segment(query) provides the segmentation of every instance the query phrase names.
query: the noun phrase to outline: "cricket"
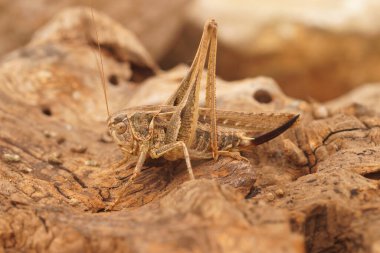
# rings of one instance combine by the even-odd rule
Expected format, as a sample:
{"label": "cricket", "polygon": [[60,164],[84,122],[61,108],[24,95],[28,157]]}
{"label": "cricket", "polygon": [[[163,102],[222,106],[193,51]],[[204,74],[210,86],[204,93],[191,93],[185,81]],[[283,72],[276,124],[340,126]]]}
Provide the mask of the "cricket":
{"label": "cricket", "polygon": [[[212,19],[206,22],[198,49],[188,72],[173,95],[162,105],[148,105],[129,108],[110,114],[109,109],[101,53],[97,59],[97,63],[101,77],[108,115],[107,125],[110,134],[121,150],[124,155],[124,159],[115,165],[121,166],[127,163],[133,157],[138,158],[132,175],[124,186],[115,202],[111,205],[110,209],[117,205],[127,189],[139,175],[147,157],[154,159],[162,157],[167,160],[172,161],[184,158],[190,179],[194,179],[194,175],[190,160],[199,159],[212,159],[217,160],[219,156],[226,156],[241,160],[248,160],[240,155],[239,151],[265,143],[280,135],[292,126],[300,116],[289,113],[253,113],[216,110],[216,63],[217,41],[217,22]],[[206,93],[205,106],[201,108],[199,99],[202,76],[206,62],[207,64]]]}

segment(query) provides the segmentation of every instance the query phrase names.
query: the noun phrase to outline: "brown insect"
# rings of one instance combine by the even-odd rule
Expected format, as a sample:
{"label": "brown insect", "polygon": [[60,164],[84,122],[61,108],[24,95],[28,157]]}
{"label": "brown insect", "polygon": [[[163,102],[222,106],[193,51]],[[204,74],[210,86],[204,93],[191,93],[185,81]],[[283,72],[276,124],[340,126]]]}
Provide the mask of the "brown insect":
{"label": "brown insect", "polygon": [[[236,159],[247,159],[240,156],[239,152],[243,147],[259,145],[272,139],[284,132],[296,122],[300,115],[288,114],[262,113],[250,113],[216,110],[215,79],[217,41],[217,23],[213,20],[206,22],[200,44],[188,74],[182,81],[178,88],[164,105],[142,106],[125,109],[110,115],[107,122],[110,134],[126,156],[118,165],[119,166],[125,163],[133,156],[138,157],[137,162],[132,175],[117,199],[112,206],[117,204],[130,183],[139,175],[147,156],[155,159],[161,157],[170,160],[185,159],[190,178],[194,180],[194,176],[190,159],[217,159],[220,155],[232,157]],[[206,100],[205,107],[199,107],[200,81],[207,58],[207,71]],[[255,138],[254,134],[267,132]],[[102,78],[104,85],[104,74]]]}

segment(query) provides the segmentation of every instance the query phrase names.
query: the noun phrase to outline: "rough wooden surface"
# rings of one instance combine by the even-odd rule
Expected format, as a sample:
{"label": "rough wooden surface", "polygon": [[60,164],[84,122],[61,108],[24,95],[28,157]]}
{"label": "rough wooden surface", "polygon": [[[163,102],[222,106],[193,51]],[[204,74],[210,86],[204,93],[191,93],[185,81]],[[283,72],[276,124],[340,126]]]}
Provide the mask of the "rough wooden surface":
{"label": "rough wooden surface", "polygon": [[[111,164],[121,159],[121,153],[106,133],[104,101],[93,52],[95,46],[89,11],[70,10],[59,15],[37,33],[29,44],[2,59],[0,69],[0,252],[271,252],[380,252],[380,186],[379,182],[380,174],[380,114],[371,108],[379,107],[380,100],[372,100],[371,107],[366,107],[366,95],[359,96],[353,103],[348,98],[324,105],[295,100],[283,95],[274,82],[266,78],[251,79],[230,83],[220,80],[219,107],[240,110],[268,110],[302,112],[301,123],[277,139],[244,153],[251,163],[223,157],[216,161],[201,161],[193,163],[196,181],[189,181],[184,162],[171,163],[161,160],[148,162],[137,181],[130,189],[117,207],[118,211],[104,212],[105,208],[118,196],[118,192],[131,174],[131,165],[111,170]],[[120,27],[107,17],[96,14],[96,22],[102,35],[100,39],[111,100],[111,112],[137,101],[155,103],[164,100],[186,70],[181,67],[166,73],[161,73],[134,35]],[[237,86],[246,92],[240,98],[237,92],[227,92]],[[162,97],[154,98],[159,93]]]}

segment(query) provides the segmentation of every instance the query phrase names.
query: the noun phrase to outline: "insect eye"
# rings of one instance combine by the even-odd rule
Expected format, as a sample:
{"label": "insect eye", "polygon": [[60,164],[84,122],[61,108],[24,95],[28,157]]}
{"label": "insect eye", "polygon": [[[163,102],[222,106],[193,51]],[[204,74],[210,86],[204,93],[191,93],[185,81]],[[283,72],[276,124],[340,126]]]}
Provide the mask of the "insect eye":
{"label": "insect eye", "polygon": [[121,122],[119,124],[118,122],[115,126],[115,129],[118,134],[123,134],[127,129],[127,127],[125,123]]}

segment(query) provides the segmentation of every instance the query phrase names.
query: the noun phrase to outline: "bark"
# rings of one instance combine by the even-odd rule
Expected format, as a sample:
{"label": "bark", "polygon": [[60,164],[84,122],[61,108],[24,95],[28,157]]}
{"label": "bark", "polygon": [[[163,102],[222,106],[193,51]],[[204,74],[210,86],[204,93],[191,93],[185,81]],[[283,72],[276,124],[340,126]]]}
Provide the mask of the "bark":
{"label": "bark", "polygon": [[[285,96],[274,82],[266,78],[250,79],[229,83],[220,79],[219,107],[232,110],[270,110],[302,113],[300,123],[278,138],[242,154],[251,162],[222,157],[217,161],[193,161],[196,180],[189,180],[184,162],[148,161],[138,179],[127,191],[114,212],[104,211],[115,199],[132,173],[132,163],[115,169],[110,165],[122,159],[122,154],[107,134],[105,105],[94,54],[96,43],[90,12],[73,9],[62,13],[37,32],[29,44],[2,59],[0,66],[0,155],[0,251],[7,252],[281,252],[379,252],[380,192],[379,188],[380,120],[378,111],[347,99],[331,104],[308,103]],[[107,82],[111,113],[132,104],[157,103],[165,100],[187,69],[181,67],[162,74],[134,35],[106,17],[95,13]],[[379,106],[378,101],[373,101],[372,106]],[[367,98],[362,95],[364,105]],[[238,90],[244,90],[241,97]]]}

